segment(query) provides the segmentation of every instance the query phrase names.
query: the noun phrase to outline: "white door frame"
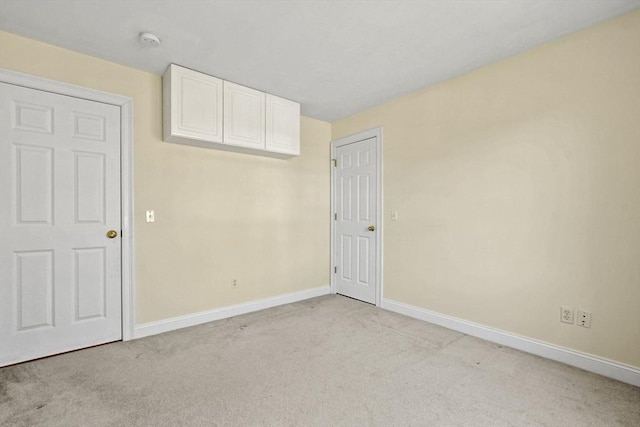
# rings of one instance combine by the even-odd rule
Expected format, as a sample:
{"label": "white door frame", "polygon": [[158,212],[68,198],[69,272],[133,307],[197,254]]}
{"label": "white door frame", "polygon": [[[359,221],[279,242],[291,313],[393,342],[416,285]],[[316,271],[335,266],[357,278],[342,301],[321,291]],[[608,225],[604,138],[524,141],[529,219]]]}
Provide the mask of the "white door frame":
{"label": "white door frame", "polygon": [[376,288],[375,305],[379,307],[381,303],[383,288],[383,218],[382,214],[383,210],[382,163],[382,126],[372,129],[331,141],[331,210],[330,214],[331,228],[330,251],[331,249],[330,293],[336,294],[335,270],[336,262],[335,256],[336,252],[336,230],[335,223],[336,203],[335,197],[336,193],[336,169],[333,162],[336,157],[336,150],[338,147],[361,141],[366,139],[375,138],[375,144],[377,156],[376,174],[377,176],[377,193],[375,196],[377,199],[377,225],[378,235],[376,249]]}
{"label": "white door frame", "polygon": [[0,68],[0,82],[67,96],[113,105],[120,108],[121,132],[121,223],[122,251],[121,255],[122,281],[122,338],[124,342],[134,338],[135,317],[135,297],[133,235],[134,224],[133,209],[133,98],[122,96],[31,75]]}

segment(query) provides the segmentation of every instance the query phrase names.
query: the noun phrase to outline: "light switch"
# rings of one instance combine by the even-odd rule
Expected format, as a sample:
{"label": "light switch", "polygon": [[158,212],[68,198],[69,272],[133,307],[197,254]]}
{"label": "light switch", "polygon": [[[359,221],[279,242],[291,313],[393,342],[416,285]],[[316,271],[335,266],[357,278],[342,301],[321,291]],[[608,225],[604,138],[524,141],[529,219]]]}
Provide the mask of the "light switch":
{"label": "light switch", "polygon": [[391,213],[391,220],[393,221],[397,221],[398,219],[398,212],[397,210],[393,210]]}
{"label": "light switch", "polygon": [[146,222],[149,223],[153,223],[155,220],[155,215],[154,210],[147,210],[146,213]]}

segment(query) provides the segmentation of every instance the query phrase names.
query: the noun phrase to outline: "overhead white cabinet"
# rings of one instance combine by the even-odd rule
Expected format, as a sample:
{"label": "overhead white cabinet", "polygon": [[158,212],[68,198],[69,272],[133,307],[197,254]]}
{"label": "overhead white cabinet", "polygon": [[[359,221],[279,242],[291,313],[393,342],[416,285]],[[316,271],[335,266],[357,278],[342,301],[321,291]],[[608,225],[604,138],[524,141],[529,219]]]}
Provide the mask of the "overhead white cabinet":
{"label": "overhead white cabinet", "polygon": [[282,158],[300,155],[300,105],[295,102],[172,64],[165,73],[163,80],[163,141]]}
{"label": "overhead white cabinet", "polygon": [[296,155],[300,155],[300,104],[295,102],[266,93],[266,150],[285,154]]}
{"label": "overhead white cabinet", "polygon": [[224,143],[240,147],[244,147],[265,150],[265,93],[233,83],[224,81]]}
{"label": "overhead white cabinet", "polygon": [[219,143],[223,142],[223,80],[179,66],[173,64],[168,67],[163,80],[163,126],[164,140],[170,142],[187,142],[191,140],[196,140],[204,142]]}

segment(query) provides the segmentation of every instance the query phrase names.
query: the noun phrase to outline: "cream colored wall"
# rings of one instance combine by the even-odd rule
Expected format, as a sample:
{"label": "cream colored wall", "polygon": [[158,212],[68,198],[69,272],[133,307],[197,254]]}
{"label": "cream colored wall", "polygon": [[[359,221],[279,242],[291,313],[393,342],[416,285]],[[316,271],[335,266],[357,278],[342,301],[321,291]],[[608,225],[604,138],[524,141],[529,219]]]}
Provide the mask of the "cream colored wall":
{"label": "cream colored wall", "polygon": [[[538,48],[332,124],[333,139],[382,125],[384,137],[384,297],[638,367],[640,363],[640,12],[636,11]],[[559,323],[561,304],[593,312],[591,329]],[[398,222],[390,221],[390,211],[399,210]]]}
{"label": "cream colored wall", "polygon": [[[304,117],[301,123],[302,156],[294,159],[283,160],[162,143],[161,77],[123,66],[0,31],[0,67],[127,96],[134,98],[134,136],[135,252],[137,299],[137,323],[143,323],[327,285],[329,281],[329,193],[328,142],[331,137],[331,124]],[[144,223],[145,209],[155,209],[156,223]],[[231,286],[232,279],[237,279],[237,289]]]}

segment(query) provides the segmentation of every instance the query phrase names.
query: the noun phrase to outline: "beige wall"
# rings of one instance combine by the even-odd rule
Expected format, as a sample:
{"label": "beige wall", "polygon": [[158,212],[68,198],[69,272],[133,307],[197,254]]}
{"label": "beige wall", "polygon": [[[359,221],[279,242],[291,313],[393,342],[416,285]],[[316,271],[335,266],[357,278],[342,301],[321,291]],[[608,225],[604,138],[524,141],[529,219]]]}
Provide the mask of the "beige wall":
{"label": "beige wall", "polygon": [[[328,158],[331,127],[329,123],[303,117],[301,125],[302,155],[296,159],[283,160],[162,143],[161,80],[158,76],[0,31],[0,67],[127,96],[134,98],[135,214],[135,250],[138,324],[327,285],[329,282],[329,177]],[[144,222],[145,209],[155,209],[156,221],[153,225]],[[238,279],[237,289],[230,286],[233,279]]]}
{"label": "beige wall", "polygon": [[[378,126],[384,127],[384,297],[639,367],[640,363],[640,12],[636,11],[538,48],[332,124],[333,139]],[[582,308],[593,313],[591,329],[559,323],[560,305]],[[398,210],[399,221],[390,222],[390,210]]]}

